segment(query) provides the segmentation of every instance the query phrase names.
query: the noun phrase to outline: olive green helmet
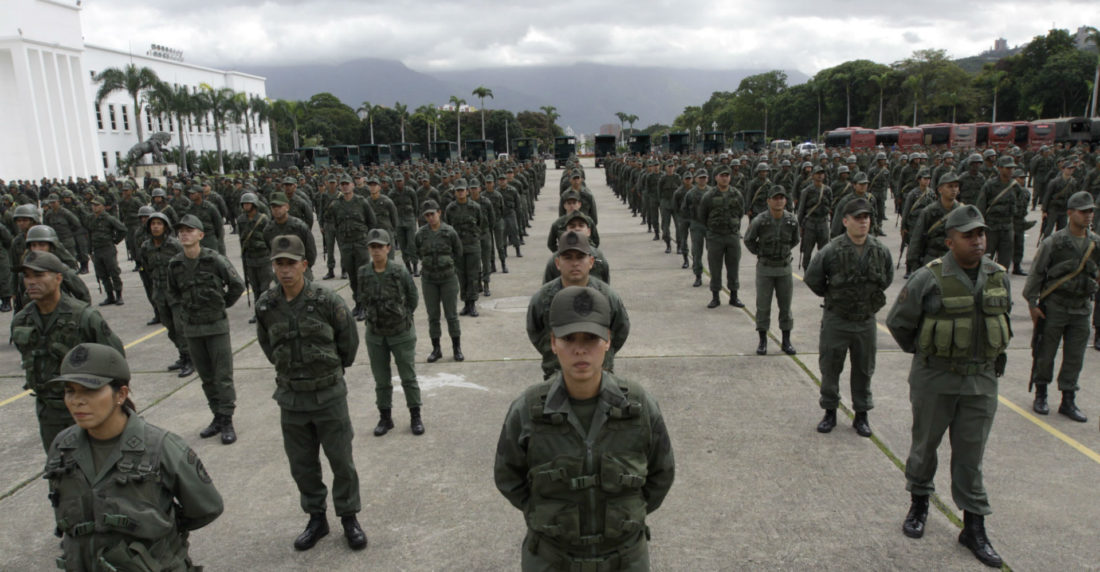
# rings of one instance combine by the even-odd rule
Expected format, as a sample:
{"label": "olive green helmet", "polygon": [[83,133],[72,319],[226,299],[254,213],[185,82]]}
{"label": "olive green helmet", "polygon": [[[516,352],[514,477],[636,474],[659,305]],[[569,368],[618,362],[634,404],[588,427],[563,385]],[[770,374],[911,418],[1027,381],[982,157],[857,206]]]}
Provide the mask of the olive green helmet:
{"label": "olive green helmet", "polygon": [[151,232],[150,229],[151,222],[154,220],[160,220],[167,226],[165,233],[171,233],[172,229],[172,224],[168,216],[161,212],[153,212],[145,222],[145,226],[146,230]]}
{"label": "olive green helmet", "polygon": [[27,232],[26,241],[28,244],[34,242],[48,242],[57,245],[58,243],[58,237],[56,231],[50,226],[40,224],[31,227]]}
{"label": "olive green helmet", "polygon": [[258,203],[257,195],[251,192],[242,193],[239,203],[243,205],[247,203],[254,205]]}
{"label": "olive green helmet", "polygon": [[139,208],[137,214],[139,217],[146,216],[150,216],[156,212],[158,212],[150,205],[144,205]]}
{"label": "olive green helmet", "polygon": [[28,218],[34,221],[36,224],[40,222],[39,212],[37,207],[31,204],[24,204],[16,207],[13,212],[13,218],[17,219],[20,218]]}
{"label": "olive green helmet", "polygon": [[152,198],[156,198],[159,197],[163,198],[166,197],[166,191],[162,188],[157,187],[159,188],[154,189],[151,194]]}

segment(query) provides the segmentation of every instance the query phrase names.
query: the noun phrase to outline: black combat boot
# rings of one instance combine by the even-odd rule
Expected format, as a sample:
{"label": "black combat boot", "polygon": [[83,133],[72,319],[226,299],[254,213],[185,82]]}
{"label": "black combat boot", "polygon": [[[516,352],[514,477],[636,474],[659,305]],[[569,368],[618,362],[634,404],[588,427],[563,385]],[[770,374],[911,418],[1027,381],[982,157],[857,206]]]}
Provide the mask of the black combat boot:
{"label": "black combat boot", "polygon": [[99,303],[99,306],[103,306],[114,305],[116,302],[114,291],[109,288],[108,287],[107,291],[107,298],[103,301]]}
{"label": "black combat boot", "polygon": [[516,256],[517,258],[522,257],[522,256],[519,245],[515,245],[516,252]]}
{"label": "black combat boot", "polygon": [[427,363],[433,363],[441,359],[442,355],[440,344],[440,338],[432,338],[431,341],[433,349],[429,355],[427,359]]}
{"label": "black combat boot", "polygon": [[993,548],[987,536],[984,526],[984,516],[969,512],[964,512],[964,526],[958,538],[959,543],[968,548],[980,562],[990,567],[1001,568],[1004,561]]}
{"label": "black combat boot", "polygon": [[490,273],[496,273],[497,271],[496,261],[495,258],[492,258],[491,261]]}
{"label": "black combat boot", "polygon": [[654,234],[653,241],[660,241],[660,236],[659,231],[656,231],[655,229]]}
{"label": "black combat boot", "polygon": [[716,308],[720,305],[719,292],[717,291],[712,291],[712,300],[708,303],[707,308],[710,309]]}
{"label": "black combat boot", "polygon": [[161,319],[159,313],[154,309],[154,315],[152,319],[145,324],[149,326],[161,324]]}
{"label": "black combat boot", "polygon": [[3,298],[0,304],[0,312],[6,313],[12,311],[11,298],[10,296]]}
{"label": "black combat boot", "polygon": [[1058,410],[1061,415],[1065,416],[1074,421],[1082,423],[1087,422],[1087,418],[1079,408],[1075,405],[1075,391],[1062,391],[1062,401]]}
{"label": "black combat boot", "polygon": [[115,298],[115,304],[120,306],[124,304],[122,296],[122,290],[123,289],[119,288],[116,293]]}
{"label": "black combat boot", "polygon": [[1048,392],[1048,384],[1038,383],[1035,386],[1035,395],[1033,403],[1033,411],[1038,414],[1043,415],[1049,415],[1049,407],[1047,402]]}
{"label": "black combat boot", "polygon": [[414,260],[412,263],[413,271],[413,276],[416,277],[420,277],[421,274],[419,269],[418,262]]}
{"label": "black combat boot", "polygon": [[730,294],[729,305],[739,308],[744,308],[745,304],[739,299],[737,294],[737,290],[731,290]]}
{"label": "black combat boot", "polygon": [[199,433],[199,436],[204,439],[219,434],[221,431],[222,415],[215,415],[208,426]]}
{"label": "black combat boot", "polygon": [[186,357],[181,354],[176,362],[167,366],[167,371],[176,371],[181,369],[184,365],[186,361]]}
{"label": "black combat boot", "polygon": [[491,297],[490,284],[489,280],[485,280],[484,282],[483,280],[483,286],[482,291],[483,295],[487,297]]}
{"label": "black combat boot", "polygon": [[376,437],[384,436],[390,430],[394,428],[394,424],[391,415],[391,409],[387,408],[383,409],[379,408],[380,418],[373,432]]}
{"label": "black combat boot", "polygon": [[88,260],[84,260],[80,262],[80,268],[78,273],[82,275],[85,275],[89,273],[88,266]]}
{"label": "black combat boot", "polygon": [[469,306],[468,316],[476,318],[479,317],[479,313],[476,307],[476,300],[471,300],[468,302]]}
{"label": "black combat boot", "polygon": [[454,361],[459,362],[464,361],[464,356],[461,349],[460,338],[456,337],[452,339]]}
{"label": "black combat boot", "polygon": [[911,494],[911,506],[903,524],[902,530],[904,535],[908,537],[918,539],[923,536],[929,508],[929,496],[925,495]]}
{"label": "black combat boot", "polygon": [[689,268],[690,263],[689,262],[688,254],[686,252],[681,256],[683,256],[683,260],[681,268],[685,269]]}
{"label": "black combat boot", "polygon": [[1013,275],[1023,276],[1027,276],[1029,274],[1021,268],[1017,265],[1018,266],[1014,266],[1014,270],[1012,272]]}
{"label": "black combat boot", "polygon": [[331,280],[335,278],[334,268],[329,268],[327,273],[322,277],[322,280]]}
{"label": "black combat boot", "polygon": [[872,431],[869,425],[867,412],[863,412],[856,412],[853,421],[853,427],[860,437],[872,437]]}
{"label": "black combat boot", "polygon": [[836,409],[826,409],[822,419],[817,426],[816,430],[821,433],[830,433],[835,427],[837,422]]}
{"label": "black combat boot", "polygon": [[367,548],[368,540],[355,515],[341,515],[341,521],[344,532],[349,548],[356,550],[361,550]]}
{"label": "black combat boot", "polygon": [[464,316],[469,315],[470,311],[470,300],[469,302],[468,300],[463,302],[463,306],[459,313],[460,316]]}
{"label": "black combat boot", "polygon": [[184,361],[182,365],[178,374],[178,377],[183,378],[187,377],[193,374],[195,371],[193,363],[189,356],[185,356]]}
{"label": "black combat boot", "polygon": [[701,274],[695,274],[695,280],[692,285],[694,287],[700,287],[702,284],[702,278]]}
{"label": "black combat boot", "polygon": [[671,253],[671,246],[670,239],[665,239],[664,241],[666,245],[665,253],[667,254]]}
{"label": "black combat boot", "polygon": [[507,267],[505,259],[501,259],[501,272],[504,273],[509,273],[508,267]]}
{"label": "black combat boot", "polygon": [[294,549],[301,551],[311,549],[318,541],[329,533],[329,526],[324,512],[311,514],[305,530],[294,540]]}
{"label": "black combat boot", "polygon": [[231,415],[222,415],[222,423],[220,429],[221,437],[220,437],[222,444],[227,445],[235,443],[237,440],[237,435],[233,426]]}
{"label": "black combat boot", "polygon": [[789,355],[795,355],[796,351],[791,343],[790,336],[790,330],[782,330],[782,339],[781,348],[783,352]]}
{"label": "black combat boot", "polygon": [[765,331],[758,330],[759,339],[759,343],[756,352],[759,355],[766,355],[767,351],[767,332]]}
{"label": "black combat boot", "polygon": [[411,432],[415,435],[422,435],[425,431],[421,416],[421,407],[409,407],[411,420],[410,422]]}
{"label": "black combat boot", "polygon": [[1099,327],[1094,335],[1094,349],[1098,351],[1100,351],[1100,329]]}

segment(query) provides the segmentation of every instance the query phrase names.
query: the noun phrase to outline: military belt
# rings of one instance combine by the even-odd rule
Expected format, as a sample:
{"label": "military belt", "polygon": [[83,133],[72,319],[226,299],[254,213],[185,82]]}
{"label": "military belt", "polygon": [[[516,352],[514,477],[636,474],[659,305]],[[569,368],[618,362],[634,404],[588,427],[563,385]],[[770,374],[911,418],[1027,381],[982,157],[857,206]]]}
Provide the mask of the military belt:
{"label": "military belt", "polygon": [[330,375],[305,379],[277,379],[277,384],[285,386],[294,391],[301,392],[317,391],[335,385],[338,380],[337,375],[331,373]]}
{"label": "military belt", "polygon": [[[575,557],[535,534],[532,539],[531,551],[553,564],[556,569],[574,572],[609,572],[623,569],[627,565],[636,560],[646,547],[646,541],[640,538],[635,541],[632,545],[608,554],[594,557]],[[597,538],[603,535],[592,535]],[[645,535],[648,539],[648,530]]]}
{"label": "military belt", "polygon": [[992,361],[987,361],[977,362],[965,360],[945,358],[934,356],[924,356],[925,364],[934,369],[938,370],[966,376],[975,375],[984,372],[993,373],[994,366]]}
{"label": "military belt", "polygon": [[790,259],[778,260],[763,258],[757,259],[761,265],[771,267],[782,267],[786,266],[790,263]]}

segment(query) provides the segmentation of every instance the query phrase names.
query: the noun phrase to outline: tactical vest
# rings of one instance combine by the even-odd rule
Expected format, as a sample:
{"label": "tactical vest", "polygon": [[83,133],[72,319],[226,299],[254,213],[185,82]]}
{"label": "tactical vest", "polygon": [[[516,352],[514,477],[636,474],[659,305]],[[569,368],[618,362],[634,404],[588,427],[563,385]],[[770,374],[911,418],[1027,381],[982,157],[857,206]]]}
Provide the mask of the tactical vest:
{"label": "tactical vest", "polygon": [[[1007,183],[1002,184],[999,179],[994,179],[988,184],[989,188],[986,197],[986,204],[984,216],[987,224],[998,230],[1007,230],[1011,225],[1016,199],[1013,186],[1017,186],[1015,180],[1011,180]],[[976,204],[963,200],[960,193],[960,201],[966,204]]]}
{"label": "tactical vest", "polygon": [[91,486],[88,479],[80,470],[72,452],[78,427],[72,427],[58,437],[59,446],[51,449],[43,477],[49,481],[49,497],[55,513],[56,534],[62,538],[63,556],[57,559],[57,566],[66,570],[123,570],[146,571],[187,569],[187,544],[178,528],[177,511],[172,492],[167,489],[160,461],[165,431],[145,423],[144,436],[145,448],[142,452],[123,449],[121,459],[110,469],[113,475]]}
{"label": "tactical vest", "polygon": [[189,270],[184,255],[170,261],[168,267],[168,276],[174,281],[179,293],[179,304],[184,319],[190,324],[210,324],[226,318],[225,305],[225,283],[221,278],[216,252],[201,252],[193,272]]}
{"label": "tactical vest", "polygon": [[168,289],[168,262],[176,255],[183,251],[176,238],[165,236],[159,246],[155,244],[151,237],[142,243],[141,250],[142,266],[150,278],[155,298],[163,299]]}
{"label": "tactical vest", "polygon": [[1047,207],[1050,212],[1064,213],[1067,208],[1068,199],[1077,191],[1077,180],[1073,178],[1066,180],[1060,175],[1048,184],[1053,188],[1050,188],[1050,198]]}
{"label": "tactical vest", "polygon": [[805,189],[807,190],[803,199],[806,202],[803,213],[803,222],[819,222],[827,220],[829,213],[828,197],[826,195],[827,187],[823,185],[820,189],[815,186],[811,185]]}
{"label": "tactical vest", "polygon": [[119,242],[125,238],[125,230],[115,226],[112,222],[118,220],[105,213],[91,218],[89,226],[91,246],[95,250],[112,248]]}
{"label": "tactical vest", "polygon": [[35,391],[39,400],[56,409],[65,409],[61,387],[45,385],[59,375],[61,362],[70,349],[87,340],[85,334],[91,327],[92,311],[88,304],[64,295],[51,317],[39,317],[44,321],[52,318],[53,322],[48,332],[43,332],[37,327],[31,313],[37,313],[37,307],[32,303],[16,315],[11,326],[11,339],[20,351],[26,380],[23,388]]}
{"label": "tactical vest", "polygon": [[405,290],[402,286],[402,277],[400,273],[388,267],[386,271],[380,274],[374,271],[372,264],[368,263],[362,266],[359,278],[360,293],[357,298],[366,312],[365,320],[370,333],[383,336],[393,336],[406,331],[413,325],[413,315],[408,309]]}
{"label": "tactical vest", "polygon": [[890,284],[882,269],[890,265],[890,256],[888,250],[879,242],[870,236],[864,245],[864,256],[860,258],[858,250],[845,235],[833,239],[832,251],[835,257],[831,266],[828,283],[828,290],[825,297],[825,308],[851,321],[864,321],[874,316],[886,303],[885,290]]}
{"label": "tactical vest", "polygon": [[[1097,278],[1100,274],[1100,267],[1097,262],[1100,258],[1100,243],[1093,250],[1082,271],[1062,284],[1049,295],[1050,299],[1068,308],[1080,308],[1089,304],[1099,288]],[[1043,289],[1065,276],[1073,273],[1080,266],[1083,253],[1077,250],[1072,236],[1065,229],[1053,235],[1051,241],[1051,251]],[[1100,241],[1100,237],[1089,231],[1088,236],[1094,242]]]}
{"label": "tactical vest", "polygon": [[613,404],[595,442],[587,449],[583,438],[561,413],[543,413],[551,383],[539,384],[525,391],[525,404],[531,414],[531,433],[527,448],[528,476],[531,495],[525,510],[526,523],[531,531],[556,543],[575,555],[591,551],[605,552],[645,531],[646,501],[642,494],[648,471],[647,453],[652,440],[649,409],[633,396],[642,393],[632,382],[619,379],[619,387],[625,398]]}
{"label": "tactical vest", "polygon": [[288,304],[283,297],[281,286],[275,285],[265,293],[263,299],[257,301],[257,317],[267,329],[271,348],[271,359],[276,370],[276,384],[294,391],[315,391],[335,385],[342,379],[342,362],[335,346],[335,331],[328,317],[335,302],[328,298],[331,294],[312,282],[299,293],[298,309],[284,308]]}
{"label": "tactical vest", "polygon": [[455,232],[450,226],[441,224],[440,228],[434,232],[428,225],[422,226],[417,234],[418,239],[423,234],[423,238],[416,241],[417,253],[422,263],[422,276],[429,281],[438,281],[447,279],[454,275],[455,255],[448,231]]}
{"label": "tactical vest", "polygon": [[256,213],[255,218],[249,219],[247,215],[242,215],[238,221],[238,233],[241,243],[241,255],[245,264],[250,266],[264,264],[270,265],[270,248],[265,236],[264,230],[270,219],[268,215],[261,213]]}
{"label": "tactical vest", "polygon": [[937,259],[927,264],[939,286],[941,304],[938,312],[925,314],[919,327],[918,346],[922,356],[977,361],[991,360],[1005,351],[1011,336],[1008,314],[1010,302],[1005,284],[1005,273],[1003,267],[988,275],[983,288],[976,298],[967,286],[955,275],[943,276],[943,259]]}
{"label": "tactical vest", "polygon": [[708,232],[724,235],[735,235],[739,233],[740,227],[740,219],[744,212],[742,199],[739,193],[731,188],[723,193],[716,188],[708,192],[702,199],[704,203],[708,203],[709,209],[705,222]]}
{"label": "tactical vest", "polygon": [[[768,211],[757,216],[765,218],[757,229],[758,247],[758,260],[763,264],[769,266],[783,266],[791,262],[791,250],[799,234],[800,229],[793,215],[785,212],[781,218],[777,220]],[[778,225],[779,231],[775,232]]]}
{"label": "tactical vest", "polygon": [[464,248],[471,247],[477,247],[480,239],[480,225],[482,214],[479,207],[468,198],[466,204],[461,204],[456,201],[448,206],[446,212],[446,221],[458,234]]}
{"label": "tactical vest", "polygon": [[353,195],[350,201],[342,199],[334,201],[330,208],[332,215],[332,221],[335,226],[339,237],[344,241],[350,241],[365,237],[370,228],[369,221],[365,212],[370,208],[367,199],[357,195]]}
{"label": "tactical vest", "polygon": [[[924,230],[923,243],[924,248],[921,263],[926,263],[934,259],[942,257],[948,250],[946,243],[946,217],[949,212],[943,209],[942,203],[937,202],[927,208],[926,226]],[[957,202],[955,208],[960,207]]]}

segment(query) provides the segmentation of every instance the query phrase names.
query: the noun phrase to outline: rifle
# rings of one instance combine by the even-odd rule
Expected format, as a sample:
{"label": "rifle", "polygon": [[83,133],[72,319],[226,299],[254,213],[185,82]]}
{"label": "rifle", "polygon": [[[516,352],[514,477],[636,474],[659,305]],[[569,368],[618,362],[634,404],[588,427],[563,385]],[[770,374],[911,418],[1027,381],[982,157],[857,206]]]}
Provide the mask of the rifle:
{"label": "rifle", "polygon": [[[1039,349],[1043,340],[1043,331],[1046,318],[1042,317],[1034,324],[1034,328],[1031,340],[1031,348],[1032,364],[1029,376],[1028,392],[1031,393],[1032,389],[1035,384],[1034,378],[1036,373],[1036,365],[1039,355]],[[1038,307],[1045,317],[1045,310],[1041,302]]]}
{"label": "rifle", "polygon": [[901,243],[899,252],[898,259],[895,269],[899,269],[901,264],[904,259],[904,254],[906,250],[907,246],[907,241],[905,241],[903,236],[903,239]]}
{"label": "rifle", "polygon": [[248,276],[247,268],[245,268],[244,277],[245,288],[247,307],[251,308],[250,284]]}

